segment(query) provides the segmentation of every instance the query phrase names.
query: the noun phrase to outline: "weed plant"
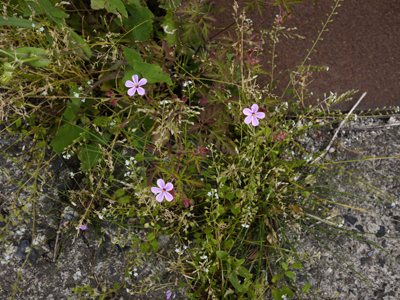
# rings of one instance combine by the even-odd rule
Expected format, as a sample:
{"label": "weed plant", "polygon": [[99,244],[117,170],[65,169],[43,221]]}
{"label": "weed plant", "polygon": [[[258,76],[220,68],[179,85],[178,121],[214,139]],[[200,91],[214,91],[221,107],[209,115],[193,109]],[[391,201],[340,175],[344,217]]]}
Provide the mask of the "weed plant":
{"label": "weed plant", "polygon": [[[356,90],[340,95],[332,93],[314,107],[304,107],[304,101],[312,94],[306,89],[312,73],[327,68],[308,66],[309,57],[341,3],[337,1],[305,60],[291,74],[289,84],[284,91],[278,91],[275,85],[280,76],[275,73],[275,47],[281,37],[301,38],[284,25],[291,12],[290,1],[275,0],[281,11],[271,28],[256,33],[245,13],[250,9],[261,8],[261,1],[253,1],[243,10],[234,2],[234,24],[229,28],[213,29],[219,8],[206,1],[195,0],[153,1],[130,0],[84,1],[11,0],[2,2],[4,9],[0,24],[1,89],[0,112],[3,136],[15,135],[30,145],[22,151],[31,158],[21,168],[26,179],[17,181],[3,168],[2,173],[18,186],[9,199],[3,201],[0,247],[3,253],[2,262],[9,263],[7,231],[24,221],[26,215],[35,218],[43,187],[50,184],[56,173],[51,167],[60,158],[65,168],[65,190],[59,191],[62,213],[52,215],[60,223],[57,235],[74,239],[91,225],[99,232],[102,226],[113,225],[119,230],[113,234],[113,243],[123,246],[128,256],[124,281],[110,286],[78,286],[73,290],[80,296],[107,299],[122,289],[133,295],[157,288],[156,278],[150,277],[135,286],[130,279],[137,276],[137,268],[147,255],[157,254],[160,236],[169,235],[175,248],[170,250],[170,272],[181,275],[180,284],[192,299],[259,299],[270,296],[277,299],[315,295],[309,283],[299,287],[293,284],[294,270],[302,268],[303,263],[317,258],[318,254],[309,253],[301,255],[295,252],[289,237],[309,229],[314,220],[338,229],[341,222],[328,210],[316,211],[329,201],[323,191],[313,187],[319,171],[327,169],[327,161],[311,163],[325,151],[307,151],[301,142],[305,135],[317,132],[322,125],[317,121],[325,118],[325,126],[331,126],[343,119],[341,113],[328,110],[332,105],[349,100]],[[269,52],[271,71],[261,70],[258,57]],[[23,162],[22,158],[7,154],[7,149],[2,149],[2,155],[17,164]],[[271,80],[261,86],[257,79],[262,73]],[[165,286],[167,300],[178,286]],[[27,189],[31,196],[23,200],[19,194]],[[291,95],[288,101],[281,100],[280,92]],[[67,222],[64,217],[69,213],[78,215]],[[139,228],[146,234],[138,239]],[[13,290],[16,296],[19,276]],[[61,254],[54,251],[54,260]],[[32,237],[37,235],[33,226]]]}

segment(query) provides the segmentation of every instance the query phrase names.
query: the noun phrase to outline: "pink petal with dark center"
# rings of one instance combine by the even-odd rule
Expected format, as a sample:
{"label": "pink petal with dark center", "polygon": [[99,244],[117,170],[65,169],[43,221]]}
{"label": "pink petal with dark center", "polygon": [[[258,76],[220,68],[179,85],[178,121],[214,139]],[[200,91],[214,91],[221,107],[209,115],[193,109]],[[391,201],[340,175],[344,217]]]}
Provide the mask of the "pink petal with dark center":
{"label": "pink petal with dark center", "polygon": [[258,126],[259,124],[259,122],[257,118],[255,117],[253,117],[252,122],[253,127],[254,126]]}
{"label": "pink petal with dark center", "polygon": [[132,81],[128,80],[127,80],[125,84],[126,87],[134,87],[135,85]]}
{"label": "pink petal with dark center", "polygon": [[133,75],[133,77],[132,77],[135,84],[138,84],[138,75]]}
{"label": "pink petal with dark center", "polygon": [[162,202],[164,198],[164,193],[161,193],[157,195],[156,199],[157,201]]}
{"label": "pink petal with dark center", "polygon": [[246,108],[243,110],[243,113],[246,115],[251,115],[252,113],[252,111],[250,109]]}
{"label": "pink petal with dark center", "polygon": [[171,183],[167,183],[165,187],[166,191],[171,191],[173,188],[173,184]]}
{"label": "pink petal with dark center", "polygon": [[137,90],[139,95],[143,96],[145,94],[145,90],[141,87],[138,87]]}
{"label": "pink petal with dark center", "polygon": [[139,81],[138,85],[139,83],[140,87],[141,85],[145,85],[147,83],[147,79],[143,78]]}
{"label": "pink petal with dark center", "polygon": [[165,192],[165,197],[168,202],[170,202],[174,199],[172,195],[168,192]]}
{"label": "pink petal with dark center", "polygon": [[158,179],[157,181],[157,185],[162,189],[166,188],[165,187],[165,183],[163,179]]}
{"label": "pink petal with dark center", "polygon": [[256,114],[255,112],[255,117],[262,119],[265,118],[265,113],[261,112],[257,112]]}
{"label": "pink petal with dark center", "polygon": [[152,187],[151,190],[154,194],[157,194],[162,192],[164,190],[158,187]]}
{"label": "pink petal with dark center", "polygon": [[259,107],[257,104],[253,104],[251,108],[252,112],[255,113],[258,111]]}
{"label": "pink petal with dark center", "polygon": [[251,115],[247,116],[245,119],[245,123],[248,124],[252,121],[253,116]]}
{"label": "pink petal with dark center", "polygon": [[133,96],[135,93],[137,88],[136,87],[132,87],[134,88],[129,89],[127,93],[128,93],[129,96]]}

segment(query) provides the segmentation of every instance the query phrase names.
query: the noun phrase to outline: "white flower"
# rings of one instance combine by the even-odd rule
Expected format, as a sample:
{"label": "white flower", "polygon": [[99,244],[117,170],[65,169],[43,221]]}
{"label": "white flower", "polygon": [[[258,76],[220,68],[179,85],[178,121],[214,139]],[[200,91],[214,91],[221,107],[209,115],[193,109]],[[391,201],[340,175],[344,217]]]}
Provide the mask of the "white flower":
{"label": "white flower", "polygon": [[187,216],[190,217],[191,215],[191,213],[188,213]]}
{"label": "white flower", "polygon": [[86,83],[89,85],[91,85],[92,82],[90,80]]}
{"label": "white flower", "polygon": [[127,272],[131,275],[132,275],[132,272],[131,271]]}
{"label": "white flower", "polygon": [[130,160],[136,161],[137,160],[133,157],[130,157]]}
{"label": "white flower", "polygon": [[130,292],[130,291],[127,287],[126,290],[129,294]]}
{"label": "white flower", "polygon": [[78,98],[79,97],[79,93],[74,93],[74,97]]}
{"label": "white flower", "polygon": [[46,29],[44,27],[40,27],[39,31],[40,30],[42,32]]}
{"label": "white flower", "polygon": [[43,91],[42,94],[43,95],[47,95],[48,94],[47,91]]}
{"label": "white flower", "polygon": [[137,268],[134,268],[135,273],[137,270]]}
{"label": "white flower", "polygon": [[99,219],[103,219],[103,216],[99,215],[98,214]]}
{"label": "white flower", "polygon": [[35,24],[33,22],[32,25],[33,29],[35,26]]}
{"label": "white flower", "polygon": [[187,247],[187,246],[183,246],[183,247],[186,251]]}
{"label": "white flower", "polygon": [[126,166],[130,166],[128,165],[130,164],[128,160],[126,160],[125,163]]}
{"label": "white flower", "polygon": [[177,75],[175,74],[172,76],[177,77]]}
{"label": "white flower", "polygon": [[94,196],[94,194],[91,194],[92,199]]}
{"label": "white flower", "polygon": [[85,99],[82,99],[82,103],[85,103]]}
{"label": "white flower", "polygon": [[329,71],[329,67],[328,68],[327,66],[326,71]]}
{"label": "white flower", "polygon": [[80,91],[84,88],[81,86],[77,89]]}
{"label": "white flower", "polygon": [[219,198],[219,196],[216,192],[215,196],[218,200]]}
{"label": "white flower", "polygon": [[138,275],[138,273],[135,272],[134,275],[136,278]]}
{"label": "white flower", "polygon": [[205,269],[205,272],[208,273],[210,271],[207,269]]}
{"label": "white flower", "polygon": [[187,86],[187,82],[184,82],[183,85],[185,88]]}
{"label": "white flower", "polygon": [[70,176],[73,177],[74,177],[74,173],[72,172],[70,172]]}
{"label": "white flower", "polygon": [[235,150],[237,153],[238,155],[239,153],[239,152],[236,146]]}
{"label": "white flower", "polygon": [[204,178],[200,178],[201,181],[204,181]]}
{"label": "white flower", "polygon": [[210,192],[207,193],[208,196],[212,196],[212,193]]}

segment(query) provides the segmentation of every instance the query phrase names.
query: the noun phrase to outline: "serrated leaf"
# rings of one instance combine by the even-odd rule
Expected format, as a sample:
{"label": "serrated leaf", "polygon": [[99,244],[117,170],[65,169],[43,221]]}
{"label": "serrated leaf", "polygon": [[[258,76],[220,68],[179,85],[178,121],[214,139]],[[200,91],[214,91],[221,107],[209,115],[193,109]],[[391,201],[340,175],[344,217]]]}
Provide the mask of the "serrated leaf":
{"label": "serrated leaf", "polygon": [[122,47],[125,57],[128,63],[133,67],[133,63],[136,61],[142,62],[143,61],[139,53],[136,51],[135,50],[124,47]]}
{"label": "serrated leaf", "polygon": [[118,14],[118,12],[124,16],[124,17],[128,17],[128,13],[125,7],[125,6],[121,0],[91,0],[91,6],[93,10],[105,9],[109,12],[116,14]]}
{"label": "serrated leaf", "polygon": [[79,148],[78,158],[79,158],[81,162],[81,166],[82,170],[86,171],[91,169],[98,164],[98,160],[102,157],[102,153],[100,151],[98,144],[97,144],[91,143],[93,144],[85,145]]}
{"label": "serrated leaf", "polygon": [[134,69],[142,74],[143,77],[147,79],[148,83],[157,83],[164,82],[168,84],[168,85],[172,85],[172,82],[169,75],[165,74],[161,68],[159,66],[151,64],[145,62],[141,62],[135,61],[134,64]]}
{"label": "serrated leaf", "polygon": [[131,15],[129,18],[122,17],[125,25],[125,29],[132,32],[133,37],[135,41],[145,41],[150,39],[150,35],[152,31],[152,25],[154,16],[152,12],[147,8],[143,7],[139,8],[131,5],[127,5],[127,9]]}
{"label": "serrated leaf", "polygon": [[64,150],[64,148],[66,148],[72,144],[75,139],[79,138],[79,137],[82,132],[86,132],[86,130],[78,126],[71,124],[68,123],[62,127],[61,128],[58,132],[55,137],[50,144],[50,145],[56,153],[60,155]]}
{"label": "serrated leaf", "polygon": [[166,39],[168,47],[170,47],[173,45],[177,45],[178,43],[178,23],[175,22],[173,18],[174,10],[170,8],[171,9],[168,9],[167,13],[164,18],[164,22],[163,22],[162,26],[166,35]]}

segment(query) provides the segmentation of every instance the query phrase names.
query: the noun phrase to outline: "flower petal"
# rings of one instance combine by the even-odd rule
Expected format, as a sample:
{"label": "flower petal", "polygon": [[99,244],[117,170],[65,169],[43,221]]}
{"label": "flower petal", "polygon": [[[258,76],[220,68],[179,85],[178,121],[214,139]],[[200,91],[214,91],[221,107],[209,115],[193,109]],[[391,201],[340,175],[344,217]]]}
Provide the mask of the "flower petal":
{"label": "flower petal", "polygon": [[246,115],[252,115],[252,111],[250,109],[246,108],[243,110],[244,115],[245,114]]}
{"label": "flower petal", "polygon": [[127,92],[129,96],[133,96],[134,95],[136,91],[136,87],[134,87],[130,89],[129,88],[128,92]]}
{"label": "flower petal", "polygon": [[171,191],[173,188],[173,184],[171,183],[167,183],[165,186],[166,191]]}
{"label": "flower petal", "polygon": [[137,90],[139,95],[143,96],[145,94],[145,90],[141,87],[138,87]]}
{"label": "flower petal", "polygon": [[163,190],[161,188],[157,187],[152,187],[151,190],[154,194],[157,194],[162,192]]}
{"label": "flower petal", "polygon": [[133,82],[136,84],[138,84],[138,75],[133,75],[132,78],[133,78]]}
{"label": "flower petal", "polygon": [[257,104],[253,104],[251,108],[252,112],[255,113],[258,111],[259,107]]}
{"label": "flower petal", "polygon": [[127,80],[125,84],[126,87],[134,87],[135,85],[132,81],[128,80]]}
{"label": "flower petal", "polygon": [[253,117],[252,122],[253,127],[254,126],[258,126],[259,124],[259,122],[257,118],[255,117]]}
{"label": "flower petal", "polygon": [[157,195],[156,199],[157,201],[162,202],[164,198],[164,193],[161,193]]}
{"label": "flower petal", "polygon": [[165,187],[165,183],[163,179],[158,179],[157,181],[157,185],[162,189],[166,188]]}
{"label": "flower petal", "polygon": [[144,85],[147,83],[147,79],[143,78],[139,81],[138,85],[139,83],[139,86]]}
{"label": "flower petal", "polygon": [[247,124],[249,124],[252,120],[253,116],[251,115],[250,115],[246,117],[244,122]]}
{"label": "flower petal", "polygon": [[265,113],[261,112],[257,112],[256,114],[255,112],[255,117],[259,118],[260,119],[266,118],[265,117]]}
{"label": "flower petal", "polygon": [[171,202],[174,198],[169,192],[165,192],[165,197],[168,202]]}

